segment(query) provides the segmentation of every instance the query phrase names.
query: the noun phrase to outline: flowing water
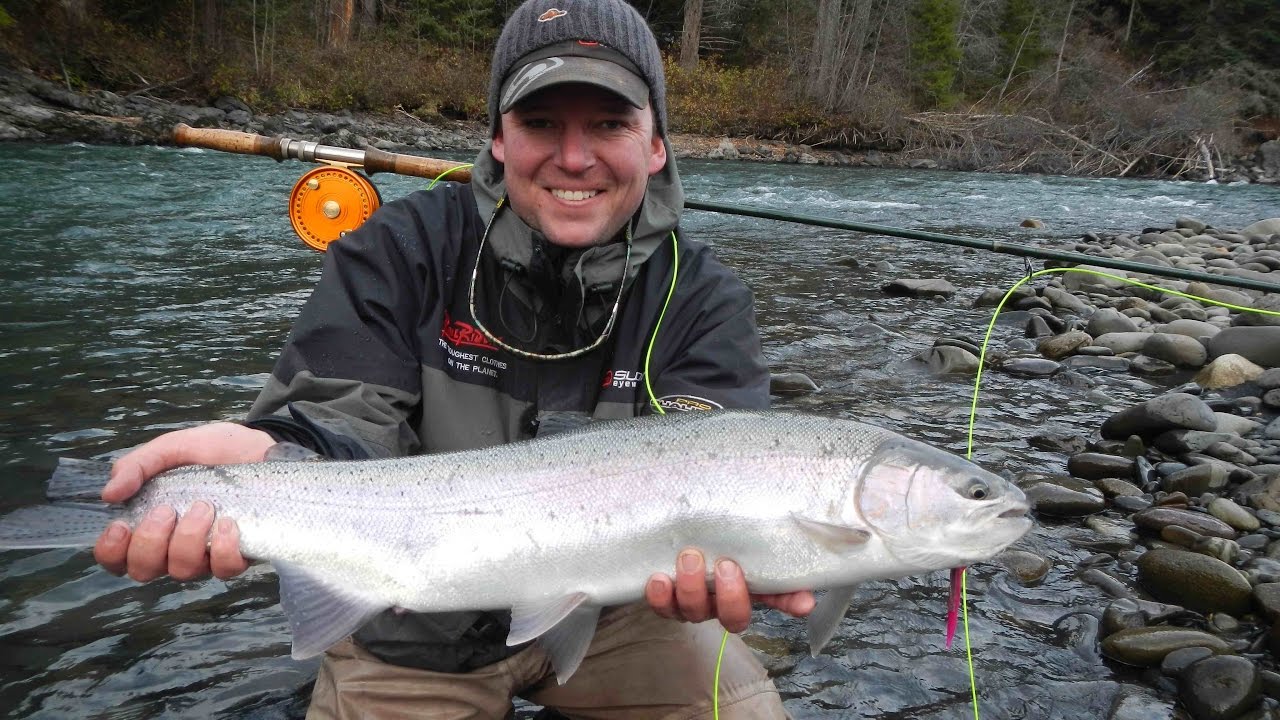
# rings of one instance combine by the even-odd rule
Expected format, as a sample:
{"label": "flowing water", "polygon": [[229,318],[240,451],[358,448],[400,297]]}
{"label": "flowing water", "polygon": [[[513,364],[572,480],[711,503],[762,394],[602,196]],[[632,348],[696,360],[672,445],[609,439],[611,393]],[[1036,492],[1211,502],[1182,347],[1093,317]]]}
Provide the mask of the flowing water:
{"label": "flowing water", "polygon": [[[41,501],[43,484],[60,455],[85,457],[129,447],[166,430],[243,415],[260,387],[294,315],[318,276],[320,259],[294,237],[283,214],[290,186],[308,167],[189,149],[0,145],[7,172],[0,177],[0,393],[0,512]],[[0,553],[0,711],[14,717],[92,717],[126,710],[130,717],[295,717],[303,713],[316,662],[293,662],[273,575],[260,571],[232,581],[134,583],[99,571],[87,552],[60,550]],[[1021,260],[1006,256],[782,223],[690,212],[685,230],[710,243],[755,291],[767,358],[775,371],[803,371],[823,387],[821,393],[777,403],[780,407],[867,420],[963,453],[970,389],[966,377],[931,377],[909,359],[942,335],[982,336],[990,311],[969,306],[986,287],[1008,287],[1026,272]],[[1087,231],[1134,231],[1190,216],[1226,228],[1280,215],[1280,188],[685,161],[682,165],[688,196],[860,221],[1067,248]],[[1096,643],[1097,615],[1108,596],[1076,579],[1077,564],[1092,552],[1070,541],[1074,524],[1042,523],[1017,546],[1046,556],[1054,566],[1042,584],[1022,588],[995,565],[970,571],[970,630],[984,718],[1105,718],[1116,704],[1147,706],[1158,718],[1174,699],[1136,673],[1100,659]],[[808,657],[800,622],[764,613],[748,634],[766,652],[789,711],[797,718],[960,718],[972,715],[964,649],[943,649],[947,582],[943,574],[862,587],[841,633],[818,659]],[[1102,376],[1096,392],[991,373],[984,378],[974,457],[993,471],[1062,471],[1066,457],[1028,447],[1026,437],[1044,429],[1090,434],[1108,414],[1157,390],[1128,375]],[[961,290],[948,302],[887,297],[879,288],[894,277],[945,277]],[[377,177],[384,199],[398,198],[424,184],[413,178]],[[1019,230],[1019,221],[1032,215],[1046,221],[1045,230]],[[1016,328],[1000,328],[997,344],[1020,334]],[[868,269],[877,260],[890,261],[895,271]],[[852,255],[861,270],[833,263]]]}

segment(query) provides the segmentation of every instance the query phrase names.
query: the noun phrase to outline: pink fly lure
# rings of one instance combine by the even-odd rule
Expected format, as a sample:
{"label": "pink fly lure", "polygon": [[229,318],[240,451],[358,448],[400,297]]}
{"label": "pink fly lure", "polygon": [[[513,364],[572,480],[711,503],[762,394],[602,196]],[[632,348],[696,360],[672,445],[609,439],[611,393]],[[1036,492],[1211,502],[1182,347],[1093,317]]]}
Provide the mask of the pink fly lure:
{"label": "pink fly lure", "polygon": [[961,566],[950,570],[950,591],[945,642],[945,647],[950,650],[957,628],[960,608],[962,600],[962,590],[965,567]]}

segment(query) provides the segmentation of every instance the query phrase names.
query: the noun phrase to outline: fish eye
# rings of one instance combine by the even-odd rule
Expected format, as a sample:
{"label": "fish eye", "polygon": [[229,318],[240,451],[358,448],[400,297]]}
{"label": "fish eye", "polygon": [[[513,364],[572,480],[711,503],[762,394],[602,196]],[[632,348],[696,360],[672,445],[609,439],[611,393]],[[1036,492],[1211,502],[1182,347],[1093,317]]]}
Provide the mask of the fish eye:
{"label": "fish eye", "polygon": [[967,495],[972,499],[979,500],[983,500],[989,497],[990,493],[990,489],[986,483],[981,480],[974,479],[970,482],[966,489]]}

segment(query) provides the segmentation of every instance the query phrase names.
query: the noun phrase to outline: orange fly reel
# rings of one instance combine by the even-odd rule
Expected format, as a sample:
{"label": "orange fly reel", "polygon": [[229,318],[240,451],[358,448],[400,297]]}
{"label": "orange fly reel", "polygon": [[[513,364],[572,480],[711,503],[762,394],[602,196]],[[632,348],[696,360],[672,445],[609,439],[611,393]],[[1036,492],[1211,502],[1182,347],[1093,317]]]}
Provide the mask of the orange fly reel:
{"label": "orange fly reel", "polygon": [[328,165],[310,170],[300,178],[291,191],[289,210],[289,217],[292,227],[305,244],[320,252],[325,252],[330,243],[358,227],[380,206],[380,198],[376,189],[366,177],[344,166]]}

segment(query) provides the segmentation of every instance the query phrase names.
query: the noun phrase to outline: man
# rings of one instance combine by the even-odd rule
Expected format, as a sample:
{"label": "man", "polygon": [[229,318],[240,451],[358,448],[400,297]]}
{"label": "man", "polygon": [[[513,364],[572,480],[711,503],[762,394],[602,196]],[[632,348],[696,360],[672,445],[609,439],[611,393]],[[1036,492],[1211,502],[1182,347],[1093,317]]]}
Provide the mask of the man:
{"label": "man", "polygon": [[[683,195],[666,134],[665,85],[656,40],[638,13],[621,0],[529,0],[509,18],[495,51],[490,89],[491,141],[478,157],[471,186],[450,183],[389,204],[329,250],[322,279],[304,308],[270,379],[243,424],[217,423],[163,435],[119,460],[103,498],[118,502],[132,495],[148,477],[175,465],[257,462],[277,440],[301,444],[332,458],[381,457],[482,447],[552,433],[587,421],[693,408],[768,406],[768,384],[748,290],[704,248],[677,236]],[[643,590],[648,603],[606,611],[585,659],[567,684],[557,685],[546,652],[537,644],[506,647],[510,618],[504,611],[427,614],[387,611],[327,652],[313,695],[310,717],[505,717],[516,694],[581,718],[695,717],[709,713],[721,627],[740,632],[750,620],[751,600],[741,570],[730,560],[713,559],[714,594],[707,593],[707,561],[693,548],[680,552],[674,577],[655,575]],[[107,528],[94,551],[101,565],[139,580],[236,575],[245,569],[233,518],[216,518],[211,506],[198,502],[182,519],[163,508],[131,530],[121,522]],[[719,691],[723,717],[785,718],[773,684],[736,636],[726,650]],[[792,614],[806,614],[814,602],[810,593],[756,598]]]}

